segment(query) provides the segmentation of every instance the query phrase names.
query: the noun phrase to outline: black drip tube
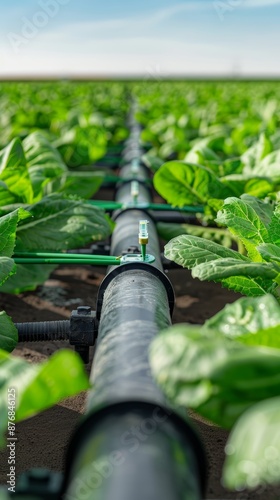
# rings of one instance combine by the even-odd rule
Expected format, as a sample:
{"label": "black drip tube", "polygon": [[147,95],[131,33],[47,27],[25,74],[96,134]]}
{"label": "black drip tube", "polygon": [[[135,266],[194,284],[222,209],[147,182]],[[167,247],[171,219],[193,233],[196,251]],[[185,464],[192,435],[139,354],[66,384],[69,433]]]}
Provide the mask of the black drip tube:
{"label": "black drip tube", "polygon": [[[133,263],[110,268],[100,288],[97,309],[97,317],[100,321],[95,357],[91,375],[92,388],[89,392],[86,415],[70,445],[65,481],[65,499],[96,500],[201,500],[205,486],[206,472],[204,453],[199,440],[186,418],[169,406],[151,374],[148,352],[150,343],[159,332],[171,324],[171,313],[173,305],[173,293],[171,284],[162,271],[159,245],[155,226],[148,214],[136,208],[116,214],[116,225],[112,238],[111,255],[119,255],[129,247],[138,245],[138,225],[140,219],[149,219],[149,242],[147,251],[156,257],[155,264]],[[127,141],[127,148],[136,151],[139,146],[140,128],[134,122],[132,138]],[[129,184],[120,188],[115,198],[119,201],[128,201]],[[145,201],[150,201],[150,191],[141,184],[141,195]],[[126,165],[126,176],[130,174]],[[131,175],[135,168],[131,165]]]}

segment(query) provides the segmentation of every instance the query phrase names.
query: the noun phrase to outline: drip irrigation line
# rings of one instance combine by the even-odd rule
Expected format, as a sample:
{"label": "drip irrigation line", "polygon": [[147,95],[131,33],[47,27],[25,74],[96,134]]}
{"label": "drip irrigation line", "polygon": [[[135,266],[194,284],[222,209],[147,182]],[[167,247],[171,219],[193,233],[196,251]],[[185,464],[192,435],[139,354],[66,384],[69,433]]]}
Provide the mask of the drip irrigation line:
{"label": "drip irrigation line", "polygon": [[16,264],[37,264],[58,265],[66,264],[69,265],[77,265],[81,264],[84,265],[101,266],[118,265],[121,263],[120,259],[114,258],[104,257],[104,260],[92,258],[84,259],[66,259],[60,258],[62,259],[56,258],[15,258],[14,260]]}
{"label": "drip irrigation line", "polygon": [[57,254],[41,253],[27,253],[17,254],[13,257],[16,264],[47,264],[52,265],[67,264],[80,265],[78,264],[87,265],[100,266],[121,265],[121,257],[107,256],[94,256],[75,254]]}
{"label": "drip irrigation line", "polygon": [[59,265],[63,264],[67,265],[70,264],[77,265],[108,266],[112,266],[135,262],[153,263],[155,261],[155,257],[146,253],[146,245],[141,245],[141,254],[129,254],[116,257],[117,256],[92,255],[70,254],[42,252],[24,252],[15,254],[13,257],[16,264],[36,264]]}
{"label": "drip irrigation line", "polygon": [[167,204],[160,204],[143,202],[133,203],[134,202],[128,203],[123,203],[111,201],[92,200],[88,200],[88,203],[94,206],[97,206],[105,210],[110,211],[120,209],[134,208],[141,209],[146,209],[156,211],[167,211],[189,213],[204,213],[204,206],[193,206],[175,207],[171,205]]}
{"label": "drip irrigation line", "polygon": [[193,206],[175,207],[171,205],[167,204],[158,204],[152,203],[149,205],[149,209],[156,211],[173,211],[177,212],[198,213],[204,213],[204,207],[202,206]]}
{"label": "drip irrigation line", "polygon": [[[103,179],[104,182],[113,183],[119,183],[124,182],[122,183],[130,182],[136,179],[128,178],[124,178],[117,176],[105,176]],[[151,179],[147,179],[143,180],[141,178],[141,182],[148,184],[152,184],[152,180]]]}
{"label": "drip irrigation line", "polygon": [[118,257],[116,257],[100,255],[93,255],[89,253],[87,254],[81,254],[57,252],[43,252],[38,251],[34,252],[17,252],[14,254],[14,258],[58,258],[66,260],[71,260],[77,259],[81,260],[83,259],[88,260],[86,259],[104,260],[105,257],[116,258]]}
{"label": "drip irrigation line", "polygon": [[99,207],[105,210],[106,211],[113,211],[117,209],[121,209],[123,206],[123,204],[112,201],[105,201],[93,200],[87,200],[88,203],[94,206]]}

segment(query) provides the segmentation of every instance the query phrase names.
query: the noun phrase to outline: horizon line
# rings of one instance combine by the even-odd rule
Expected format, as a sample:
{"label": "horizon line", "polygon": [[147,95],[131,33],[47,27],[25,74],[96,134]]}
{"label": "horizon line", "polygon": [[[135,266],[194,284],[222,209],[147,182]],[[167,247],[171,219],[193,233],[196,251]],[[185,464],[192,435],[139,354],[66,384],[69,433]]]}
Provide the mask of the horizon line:
{"label": "horizon line", "polygon": [[261,81],[280,80],[280,73],[270,74],[251,74],[237,73],[231,72],[233,73],[209,74],[202,73],[192,74],[171,74],[161,75],[160,78],[150,77],[144,74],[110,74],[73,74],[69,73],[65,74],[20,74],[0,75],[0,82],[17,81],[61,81],[65,80],[76,81],[144,81],[147,83],[156,83],[180,80],[244,80],[257,80]]}

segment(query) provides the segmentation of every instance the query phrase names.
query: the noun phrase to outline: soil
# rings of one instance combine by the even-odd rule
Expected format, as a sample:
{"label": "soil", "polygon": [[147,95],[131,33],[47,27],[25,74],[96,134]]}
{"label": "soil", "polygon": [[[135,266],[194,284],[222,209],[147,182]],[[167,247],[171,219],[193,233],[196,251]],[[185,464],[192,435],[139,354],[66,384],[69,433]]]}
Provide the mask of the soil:
{"label": "soil", "polygon": [[[15,296],[0,293],[0,310],[5,309],[15,322],[56,320],[68,318],[71,311],[81,304],[94,307],[98,289],[106,269],[86,267],[60,267],[51,276],[44,286],[38,288],[35,292],[25,293]],[[82,393],[77,396],[69,398],[52,408],[33,418],[17,424],[17,474],[37,466],[59,471],[63,470],[65,452],[72,433],[84,411],[86,394]],[[187,270],[177,269],[167,272],[174,286],[177,299],[173,319],[174,324],[185,322],[200,324],[223,308],[225,304],[235,301],[239,295],[230,292],[215,284],[193,280]],[[206,499],[259,499],[274,500],[280,498],[280,488],[268,488],[252,492],[233,493],[226,490],[220,484],[221,472],[224,459],[224,449],[228,433],[198,416],[192,412],[191,417],[197,428],[205,446],[209,464],[209,478]],[[19,344],[14,353],[31,363],[43,361],[52,353],[62,347],[70,347],[64,342],[43,344]],[[0,483],[6,485],[7,463],[7,455],[5,451],[0,454]]]}

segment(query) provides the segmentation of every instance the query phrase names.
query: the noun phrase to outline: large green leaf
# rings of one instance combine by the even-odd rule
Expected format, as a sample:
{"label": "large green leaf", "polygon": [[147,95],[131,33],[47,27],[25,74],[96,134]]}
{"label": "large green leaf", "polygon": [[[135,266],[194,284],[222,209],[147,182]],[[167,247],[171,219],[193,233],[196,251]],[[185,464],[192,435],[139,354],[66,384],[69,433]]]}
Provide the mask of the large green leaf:
{"label": "large green leaf", "polygon": [[154,184],[155,188],[160,195],[170,203],[176,206],[192,205],[205,204],[209,198],[225,198],[233,194],[227,187],[223,185],[210,169],[194,164],[173,161],[163,164],[154,176]]}
{"label": "large green leaf", "polygon": [[223,161],[206,160],[201,164],[209,168],[217,177],[222,178],[225,176],[235,175],[238,174],[242,174],[243,166],[242,162],[241,162],[240,158],[231,158],[224,161]]}
{"label": "large green leaf", "polygon": [[280,203],[278,202],[275,208],[273,216],[270,223],[269,228],[270,239],[271,243],[278,245],[280,245]]}
{"label": "large green leaf", "polygon": [[56,269],[57,265],[25,264],[17,264],[14,268],[14,272],[1,287],[1,291],[5,293],[18,294],[22,292],[31,291],[35,290],[38,286],[44,283],[49,277],[50,273]]}
{"label": "large green leaf", "polygon": [[229,189],[231,190],[233,196],[239,197],[240,196],[245,192],[245,188],[247,181],[247,179],[241,174],[232,174],[225,176],[220,179],[223,184]]}
{"label": "large green leaf", "polygon": [[[20,220],[24,220],[31,215],[24,210],[20,208],[0,218],[0,283],[2,286],[1,290],[3,291],[3,285],[16,271],[16,267],[14,261],[10,258],[13,253],[15,242],[17,225]],[[16,347],[18,336],[17,331],[10,317],[4,312],[0,312],[0,349],[3,349],[7,351],[11,351]]]}
{"label": "large green leaf", "polygon": [[4,285],[3,284],[9,277],[10,276],[15,273],[16,269],[16,267],[14,261],[10,258],[9,257],[1,256],[0,259],[0,285]]}
{"label": "large green leaf", "polygon": [[268,484],[279,483],[280,429],[279,423],[280,419],[280,397],[265,400],[255,405],[244,413],[235,426],[231,434],[225,449],[227,457],[225,462],[223,474],[223,482],[227,488],[240,490],[244,488],[253,489],[259,486]]}
{"label": "large green leaf", "polygon": [[[17,229],[16,251],[41,250],[59,251],[82,246],[93,240],[100,240],[106,238],[111,232],[111,224],[107,217],[102,210],[91,205],[79,199],[56,194],[44,198],[35,205],[31,205],[28,212],[22,209],[9,213],[0,219],[0,253],[2,250],[1,245],[11,255],[13,251],[17,221],[21,219],[21,224]],[[0,278],[3,282],[2,291],[6,293],[17,293],[34,290],[40,284],[44,283],[56,266],[52,265],[18,264],[15,270],[14,262],[5,258],[0,265]],[[31,221],[24,221],[29,214],[33,215]],[[1,220],[3,227],[3,236],[1,239]]]}
{"label": "large green leaf", "polygon": [[244,189],[244,193],[247,193],[252,196],[261,198],[265,198],[270,193],[274,191],[275,187],[274,183],[269,178],[263,177],[253,177],[251,178],[246,180],[246,183]]}
{"label": "large green leaf", "polygon": [[58,149],[67,165],[71,167],[78,167],[82,165],[88,165],[101,158],[105,155],[107,147],[108,135],[107,131],[101,126],[94,124],[87,125],[85,124],[79,123],[79,125],[65,131],[61,136],[54,144]]}
{"label": "large green leaf", "polygon": [[30,221],[22,222],[17,231],[17,240],[16,251],[39,250],[47,250],[56,251],[83,246],[92,240],[97,241],[104,239],[110,234],[111,228],[103,210],[89,204],[82,200],[57,194],[54,194],[44,198],[35,205],[28,207],[28,210],[34,218]]}
{"label": "large green leaf", "polygon": [[1,206],[8,203],[20,201],[28,203],[32,202],[33,196],[33,191],[26,163],[26,160],[21,142],[19,138],[15,138],[5,149],[0,152],[0,179],[7,187],[14,199],[7,200],[1,200]]}
{"label": "large green leaf", "polygon": [[213,150],[206,146],[204,145],[200,145],[199,143],[193,147],[187,154],[184,160],[185,162],[198,164],[200,165],[207,166],[207,162],[209,161],[213,161],[220,162],[220,158],[219,157]]}
{"label": "large green leaf", "polygon": [[165,247],[165,257],[184,267],[191,269],[200,264],[205,264],[207,266],[212,261],[216,261],[222,259],[229,259],[234,260],[238,263],[249,262],[250,264],[250,260],[236,251],[226,248],[221,245],[199,237],[187,235],[181,235],[170,241]]}
{"label": "large green leaf", "polygon": [[258,216],[266,227],[269,227],[272,218],[274,213],[274,205],[268,202],[266,202],[248,194],[242,194],[241,199],[245,204],[250,206]]}
{"label": "large green leaf", "polygon": [[221,178],[221,180],[232,192],[236,197],[241,196],[244,192],[252,196],[263,198],[274,190],[274,183],[269,178],[265,177],[250,177],[243,174],[232,174]]}
{"label": "large green leaf", "polygon": [[90,172],[88,171],[84,172],[67,173],[65,183],[59,190],[68,195],[76,195],[82,198],[86,199],[90,199],[99,189],[103,183],[104,175],[101,171],[99,172]]}
{"label": "large green leaf", "polygon": [[[259,140],[244,153],[241,157],[242,161],[245,166],[244,172],[251,172],[254,167],[258,166],[262,159],[268,155],[272,152],[272,144],[270,140],[265,133],[260,135]],[[269,172],[266,172],[265,175],[268,174],[269,176]]]}
{"label": "large green leaf", "polygon": [[261,176],[268,176],[273,179],[274,182],[280,182],[279,161],[280,163],[280,149],[272,152],[263,159],[259,164],[254,167],[253,171],[254,175]]}
{"label": "large green leaf", "polygon": [[8,420],[8,407],[12,405],[8,403],[8,399],[15,401],[16,413],[16,422],[25,419],[41,411],[50,407],[64,398],[75,394],[89,387],[89,383],[85,372],[83,363],[78,355],[68,350],[63,350],[56,353],[47,361],[38,365],[31,364],[20,358],[13,357],[9,355],[4,351],[0,351],[0,410],[1,414],[0,431],[0,437],[3,443],[3,435],[6,429]]}
{"label": "large green leaf", "polygon": [[176,405],[194,408],[207,418],[229,429],[247,408],[261,400],[280,395],[280,350],[260,347],[248,347],[223,337],[221,333],[213,331],[204,331],[200,328],[186,325],[176,325],[160,334],[151,344],[150,353],[151,367],[156,380],[172,403]]}
{"label": "large green leaf", "polygon": [[22,208],[13,211],[4,216],[0,217],[0,256],[4,256],[11,257],[13,254],[15,243],[17,226],[20,221],[30,217],[30,214]]}
{"label": "large green leaf", "polygon": [[222,280],[222,286],[226,287],[229,289],[247,296],[254,297],[262,296],[267,293],[275,294],[276,297],[278,297],[277,292],[277,283],[273,283],[271,279],[265,279],[260,276],[256,278],[252,278],[244,276],[233,276]]}
{"label": "large green leaf", "polygon": [[273,281],[277,279],[280,271],[275,264],[269,264],[262,262],[253,262],[247,257],[233,250],[224,248],[222,245],[215,243],[206,239],[188,235],[181,235],[171,240],[165,247],[165,256],[169,259],[174,261],[178,264],[193,270],[192,275],[202,280],[211,280],[218,281],[230,289],[251,296],[258,296],[268,293],[276,294],[277,283]]}
{"label": "large green leaf", "polygon": [[276,245],[272,244],[262,244],[257,247],[257,248],[262,257],[267,261],[271,261],[280,262],[280,247]]}
{"label": "large green leaf", "polygon": [[234,338],[258,332],[258,330],[264,330],[277,325],[280,327],[280,308],[276,299],[272,296],[268,294],[258,298],[242,298],[231,304],[227,304],[224,309],[205,322],[205,327],[209,329],[213,329],[220,332],[230,338]]}
{"label": "large green leaf", "polygon": [[223,259],[211,260],[211,262],[204,262],[193,268],[192,275],[194,278],[198,278],[203,281],[206,280],[221,281],[227,278],[238,276],[243,276],[253,278],[261,277],[265,279],[271,280],[275,279],[280,272],[280,266],[276,269],[275,265],[266,263],[252,262],[242,262],[235,258],[225,258]]}
{"label": "large green leaf", "polygon": [[67,168],[57,150],[41,132],[34,132],[27,137],[23,142],[23,146],[28,168],[29,174],[33,188],[34,194],[34,201],[38,201],[46,194],[48,194],[60,188],[65,182],[65,176],[67,172]]}
{"label": "large green leaf", "polygon": [[8,188],[6,184],[2,181],[0,181],[0,206],[3,206],[12,204],[16,202],[16,196],[11,193]]}
{"label": "large green leaf", "polygon": [[239,341],[246,345],[251,346],[262,346],[280,349],[280,322],[278,325],[258,331],[252,334],[247,334],[249,335],[239,337]]}
{"label": "large green leaf", "polygon": [[262,243],[270,241],[268,230],[268,228],[252,205],[245,200],[232,197],[225,200],[223,207],[217,214],[216,222],[223,225],[227,226],[230,231],[235,235],[238,236],[245,246],[252,260],[261,261],[261,257],[256,249],[256,246]]}
{"label": "large green leaf", "polygon": [[1,311],[0,314],[0,349],[2,349],[11,353],[16,346],[18,341],[18,333],[16,328],[13,323],[11,318],[3,311]]}

